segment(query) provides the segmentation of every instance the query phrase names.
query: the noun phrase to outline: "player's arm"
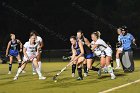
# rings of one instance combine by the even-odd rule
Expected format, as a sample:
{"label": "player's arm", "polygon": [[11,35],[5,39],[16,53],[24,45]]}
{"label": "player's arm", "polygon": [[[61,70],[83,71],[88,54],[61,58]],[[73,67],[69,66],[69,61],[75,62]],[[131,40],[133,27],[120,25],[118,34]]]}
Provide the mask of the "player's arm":
{"label": "player's arm", "polygon": [[20,46],[20,52],[22,52],[23,45],[19,39],[18,42]]}
{"label": "player's arm", "polygon": [[25,57],[29,59],[29,58],[26,52],[27,50],[24,46],[23,48],[23,53]]}
{"label": "player's arm", "polygon": [[86,38],[84,38],[85,44],[89,47],[90,47],[90,43],[88,39]]}
{"label": "player's arm", "polygon": [[133,35],[131,34],[130,33],[130,38],[132,41],[132,43],[136,45],[136,41]]}
{"label": "player's arm", "polygon": [[75,49],[72,47],[71,50],[72,48],[72,52],[71,61],[73,61],[75,59],[76,53]]}
{"label": "player's arm", "polygon": [[81,52],[77,57],[77,59],[82,56],[84,55],[84,48],[82,42],[79,41],[78,44],[79,44],[80,52]]}
{"label": "player's arm", "polygon": [[6,56],[8,56],[9,49],[11,44],[11,42],[8,42],[7,48],[6,51]]}
{"label": "player's arm", "polygon": [[96,47],[97,49],[98,45],[99,44],[95,44],[91,46],[91,50],[94,51]]}
{"label": "player's arm", "polygon": [[40,44],[41,49],[44,45],[43,41],[43,39],[41,43]]}

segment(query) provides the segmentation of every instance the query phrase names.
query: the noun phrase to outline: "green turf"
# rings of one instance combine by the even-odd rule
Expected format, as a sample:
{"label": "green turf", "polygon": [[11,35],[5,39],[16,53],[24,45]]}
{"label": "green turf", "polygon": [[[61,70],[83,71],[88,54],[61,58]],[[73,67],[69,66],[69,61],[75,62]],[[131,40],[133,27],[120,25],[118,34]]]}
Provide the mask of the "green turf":
{"label": "green turf", "polygon": [[[77,81],[76,78],[72,78],[71,75],[71,68],[67,69],[64,73],[62,73],[60,77],[59,75],[58,82],[56,82],[56,83],[52,81],[52,78],[58,71],[59,70],[67,64],[67,62],[44,62],[42,68],[43,75],[47,77],[47,79],[45,80],[38,80],[38,76],[36,75],[33,76],[32,73],[31,64],[28,64],[26,69],[26,73],[20,75],[18,80],[17,81],[13,81],[13,78],[17,70],[17,64],[13,64],[12,74],[10,75],[6,74],[8,73],[8,64],[0,64],[0,93],[96,93],[115,87],[140,79],[140,62],[135,60],[136,68],[135,72],[131,73],[123,73],[123,71],[121,70],[114,71],[117,76],[118,77],[114,80],[110,80],[110,76],[107,74],[102,74],[102,78],[100,79],[98,79],[97,73],[92,71],[89,72],[89,76],[85,78],[81,81]],[[111,92],[109,93],[131,93],[133,90],[133,93],[139,93],[140,89],[140,83],[137,83]],[[97,63],[93,64],[96,65]]]}

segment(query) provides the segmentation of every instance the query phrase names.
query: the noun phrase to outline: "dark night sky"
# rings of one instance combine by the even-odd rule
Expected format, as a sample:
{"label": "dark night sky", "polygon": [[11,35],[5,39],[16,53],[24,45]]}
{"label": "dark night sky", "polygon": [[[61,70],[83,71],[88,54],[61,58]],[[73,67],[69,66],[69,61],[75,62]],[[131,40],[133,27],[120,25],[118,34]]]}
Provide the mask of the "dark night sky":
{"label": "dark night sky", "polygon": [[[85,34],[85,35],[90,41],[90,34],[95,31],[100,30],[102,34],[102,36],[101,36],[105,41],[109,41],[114,46],[117,38],[117,35],[115,31],[109,28],[108,25],[104,24],[73,7],[72,6],[72,2],[76,2],[82,6],[83,7],[89,10],[98,16],[106,20],[110,23],[116,26],[127,25],[129,29],[129,30],[136,38],[138,43],[140,39],[140,24],[139,26],[140,20],[140,0],[87,0],[1,0],[0,5],[0,48],[5,47],[9,39],[9,34],[11,33],[15,33],[20,40],[24,43],[28,40],[29,32],[33,29],[37,31],[43,39],[45,44],[45,49],[63,49],[70,48],[69,44],[70,46],[69,37],[72,35],[76,35],[76,31],[81,28]],[[41,29],[36,25],[16,14],[8,9],[3,7],[2,4],[3,1],[23,13],[29,17],[34,19],[48,28],[53,31],[63,35],[63,37],[67,38],[67,40],[66,41],[62,40],[54,35],[50,35],[52,34],[47,31],[45,31]]]}

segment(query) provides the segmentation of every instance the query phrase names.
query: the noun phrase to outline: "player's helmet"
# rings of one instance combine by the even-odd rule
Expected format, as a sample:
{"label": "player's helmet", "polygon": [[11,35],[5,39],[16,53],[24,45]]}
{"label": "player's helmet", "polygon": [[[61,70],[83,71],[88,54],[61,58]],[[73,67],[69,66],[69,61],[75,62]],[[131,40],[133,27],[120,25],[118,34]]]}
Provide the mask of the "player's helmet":
{"label": "player's helmet", "polygon": [[127,25],[126,27],[125,25],[121,27],[121,31],[125,31],[125,35],[124,33],[125,36],[128,32],[128,30]]}

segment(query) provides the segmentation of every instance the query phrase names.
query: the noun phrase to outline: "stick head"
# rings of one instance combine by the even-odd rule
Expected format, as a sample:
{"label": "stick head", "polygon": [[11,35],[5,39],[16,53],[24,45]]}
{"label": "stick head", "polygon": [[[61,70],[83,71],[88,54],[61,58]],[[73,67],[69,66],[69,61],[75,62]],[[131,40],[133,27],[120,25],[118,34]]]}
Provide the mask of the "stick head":
{"label": "stick head", "polygon": [[59,75],[55,75],[54,77],[53,75],[53,79],[54,81],[58,79],[55,78]]}

